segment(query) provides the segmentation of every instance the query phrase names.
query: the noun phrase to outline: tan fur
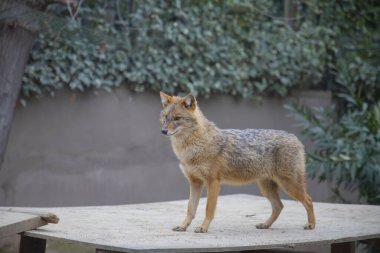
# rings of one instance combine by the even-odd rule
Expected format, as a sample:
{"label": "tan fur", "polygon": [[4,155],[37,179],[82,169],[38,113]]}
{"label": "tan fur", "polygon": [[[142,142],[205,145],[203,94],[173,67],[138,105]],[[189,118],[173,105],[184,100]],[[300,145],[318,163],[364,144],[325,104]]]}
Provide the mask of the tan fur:
{"label": "tan fur", "polygon": [[206,119],[200,110],[194,97],[190,94],[184,97],[171,96],[160,92],[163,108],[160,118],[163,125],[162,132],[170,137],[173,150],[180,162],[180,168],[189,182],[190,192],[187,215],[181,224],[172,229],[176,231],[185,231],[195,216],[203,186],[207,188],[207,195],[206,216],[203,222],[195,231],[202,233],[207,231],[214,216],[221,184],[245,184],[257,181],[261,192],[270,202],[272,206],[272,215],[264,222],[255,226],[260,229],[269,228],[275,221],[283,208],[278,192],[278,188],[282,189],[293,198],[303,204],[307,212],[308,222],[303,228],[308,229],[314,229],[315,223],[312,200],[306,191],[304,149],[302,143],[293,135],[283,131],[262,129],[252,129],[240,130],[228,129],[224,130],[217,127],[210,121]]}

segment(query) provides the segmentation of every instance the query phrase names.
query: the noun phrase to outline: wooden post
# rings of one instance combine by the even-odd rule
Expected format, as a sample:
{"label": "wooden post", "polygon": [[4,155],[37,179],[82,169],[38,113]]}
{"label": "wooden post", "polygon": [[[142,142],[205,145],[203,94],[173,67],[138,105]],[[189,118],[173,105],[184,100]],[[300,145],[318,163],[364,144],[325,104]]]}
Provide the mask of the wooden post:
{"label": "wooden post", "polygon": [[44,239],[37,238],[21,235],[20,244],[19,253],[45,253],[46,247],[46,240]]}
{"label": "wooden post", "polygon": [[293,30],[296,30],[298,21],[296,20],[297,12],[297,6],[293,0],[284,0],[284,15],[285,21],[289,26],[293,28]]}
{"label": "wooden post", "polygon": [[355,253],[355,249],[356,249],[354,240],[353,242],[349,242],[335,243],[331,244],[331,253],[339,253],[343,252],[348,253]]}

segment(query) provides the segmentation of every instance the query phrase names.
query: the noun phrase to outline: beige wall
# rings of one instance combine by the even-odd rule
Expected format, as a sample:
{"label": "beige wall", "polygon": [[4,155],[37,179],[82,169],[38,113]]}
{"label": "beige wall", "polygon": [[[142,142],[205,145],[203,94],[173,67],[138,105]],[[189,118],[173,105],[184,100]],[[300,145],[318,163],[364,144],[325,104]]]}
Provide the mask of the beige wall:
{"label": "beige wall", "polygon": [[[29,100],[26,108],[19,107],[16,111],[4,164],[0,173],[0,205],[41,206],[63,206],[117,204],[172,200],[187,198],[188,186],[178,167],[178,163],[171,149],[169,139],[160,134],[159,112],[161,108],[159,95],[151,93],[134,94],[120,87],[113,93],[100,92],[97,96],[90,92],[75,95],[67,91],[59,91],[56,96]],[[290,100],[266,99],[258,103],[222,95],[216,95],[209,99],[200,99],[199,103],[205,115],[222,128],[270,128],[287,130],[302,137],[294,122],[282,105]],[[330,103],[329,93],[301,93],[302,100],[308,104],[325,105]],[[329,196],[327,187],[310,181],[309,186],[312,198],[319,201],[327,201]],[[222,194],[243,192],[244,193],[258,194],[257,186],[252,185],[241,187],[223,186]],[[309,143],[305,143],[308,149],[312,148]]]}

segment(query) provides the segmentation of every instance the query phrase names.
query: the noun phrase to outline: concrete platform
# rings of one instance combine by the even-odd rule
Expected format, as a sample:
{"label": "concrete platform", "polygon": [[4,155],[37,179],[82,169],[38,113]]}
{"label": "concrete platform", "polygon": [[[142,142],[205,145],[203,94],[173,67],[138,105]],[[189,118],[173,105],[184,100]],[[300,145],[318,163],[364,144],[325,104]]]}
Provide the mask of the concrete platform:
{"label": "concrete platform", "polygon": [[28,245],[38,244],[42,245],[39,252],[44,252],[43,247],[45,241],[50,239],[90,245],[96,248],[98,252],[207,252],[240,251],[281,248],[291,248],[298,245],[321,244],[332,244],[336,246],[340,243],[352,252],[354,241],[380,237],[380,206],[334,204],[322,203],[313,203],[317,220],[316,229],[305,231],[302,226],[306,223],[306,211],[300,203],[287,200],[283,201],[285,207],[279,218],[273,225],[271,229],[265,230],[257,230],[254,225],[263,221],[270,215],[271,209],[269,202],[264,198],[251,195],[230,195],[219,197],[216,216],[207,233],[203,234],[194,233],[195,226],[199,225],[204,217],[205,199],[201,200],[196,218],[186,232],[174,232],[170,229],[184,218],[188,200],[133,205],[80,207],[38,209],[38,210],[55,213],[61,219],[59,224],[55,225],[50,224],[42,228],[24,233],[22,238],[27,239]]}

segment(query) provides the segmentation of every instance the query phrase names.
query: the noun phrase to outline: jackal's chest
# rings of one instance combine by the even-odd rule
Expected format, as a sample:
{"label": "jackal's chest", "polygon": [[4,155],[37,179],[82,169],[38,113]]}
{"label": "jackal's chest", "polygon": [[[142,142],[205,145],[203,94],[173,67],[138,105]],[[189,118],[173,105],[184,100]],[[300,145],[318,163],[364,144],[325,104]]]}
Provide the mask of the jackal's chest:
{"label": "jackal's chest", "polygon": [[192,165],[184,164],[180,163],[179,166],[182,172],[187,178],[191,179],[195,179],[203,181],[207,181],[210,177],[210,173],[211,171],[207,165],[205,164],[200,164]]}
{"label": "jackal's chest", "polygon": [[197,145],[192,145],[185,147],[177,146],[173,143],[173,150],[180,162],[180,166],[181,170],[187,177],[191,177],[200,179],[204,179],[209,177],[210,168],[210,161],[208,153],[206,149],[201,146]]}

